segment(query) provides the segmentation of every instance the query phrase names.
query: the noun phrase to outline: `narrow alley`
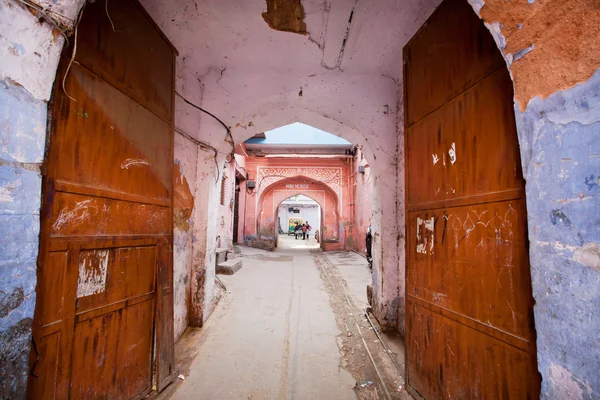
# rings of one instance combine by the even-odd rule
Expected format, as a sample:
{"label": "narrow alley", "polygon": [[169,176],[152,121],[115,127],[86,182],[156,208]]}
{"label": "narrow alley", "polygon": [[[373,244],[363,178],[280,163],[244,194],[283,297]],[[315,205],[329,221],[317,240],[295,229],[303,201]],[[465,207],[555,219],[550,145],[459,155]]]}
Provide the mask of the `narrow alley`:
{"label": "narrow alley", "polygon": [[[220,276],[228,291],[203,330],[188,332],[176,347],[176,358],[184,360],[179,365],[185,378],[162,398],[191,399],[201,392],[206,399],[340,399],[410,399],[403,389],[403,375],[390,360],[364,314],[367,307],[366,287],[371,281],[371,274],[365,258],[352,252],[323,253],[315,244],[285,236],[280,238],[278,249],[273,253],[246,247],[240,249],[244,267],[233,276]],[[378,369],[376,373],[364,343],[369,343],[369,349]],[[386,381],[386,394],[377,373]],[[386,344],[399,345],[390,338]]]}
{"label": "narrow alley", "polygon": [[0,0],[0,399],[205,400],[390,400],[600,399],[600,0]]}

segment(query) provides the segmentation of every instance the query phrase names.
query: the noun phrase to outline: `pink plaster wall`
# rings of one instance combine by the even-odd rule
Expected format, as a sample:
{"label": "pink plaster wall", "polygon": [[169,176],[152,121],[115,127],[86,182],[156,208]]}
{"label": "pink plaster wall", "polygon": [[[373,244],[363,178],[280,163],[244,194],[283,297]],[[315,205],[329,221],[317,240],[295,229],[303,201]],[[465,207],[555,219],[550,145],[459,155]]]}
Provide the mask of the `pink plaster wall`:
{"label": "pink plaster wall", "polygon": [[[191,301],[191,283],[190,278],[192,273],[194,233],[199,227],[194,225],[194,221],[191,215],[187,222],[187,227],[181,228],[174,226],[173,255],[174,304],[174,332],[175,340],[179,339],[189,324],[189,305]],[[190,186],[191,193],[195,193],[195,189],[197,181],[196,176],[198,149],[187,139],[180,135],[176,134],[174,139],[175,145],[174,156],[175,162],[180,169],[182,178],[185,177],[186,181]]]}
{"label": "pink plaster wall", "polygon": [[[307,185],[308,190],[317,190],[316,185],[325,193],[325,204],[321,204],[326,221],[324,226],[326,241],[331,242],[326,248],[345,249],[348,230],[352,223],[353,186],[350,181],[351,158],[279,158],[251,157],[246,159],[245,163],[250,179],[256,181],[256,188],[248,194],[244,209],[240,209],[240,221],[245,221],[243,230],[246,243],[261,237],[272,238],[275,229],[274,224],[276,217],[272,194],[268,193],[274,190],[286,190],[287,198],[302,191],[285,187],[285,185]],[[316,194],[307,192],[305,194],[319,202]],[[281,198],[279,202],[285,199]]]}
{"label": "pink plaster wall", "polygon": [[[373,181],[372,171],[363,153],[358,149],[355,161],[355,167],[353,173],[353,181],[355,194],[354,197],[354,224],[353,229],[354,249],[362,254],[365,254],[365,240],[368,227],[371,222],[372,212],[372,197],[373,193],[372,189]],[[364,173],[358,173],[359,166],[364,167]]]}

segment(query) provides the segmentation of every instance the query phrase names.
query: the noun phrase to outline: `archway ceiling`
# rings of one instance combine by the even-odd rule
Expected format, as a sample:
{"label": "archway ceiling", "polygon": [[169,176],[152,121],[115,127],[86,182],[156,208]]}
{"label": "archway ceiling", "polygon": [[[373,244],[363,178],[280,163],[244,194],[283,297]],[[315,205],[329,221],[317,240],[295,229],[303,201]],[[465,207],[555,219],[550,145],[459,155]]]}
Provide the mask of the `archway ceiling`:
{"label": "archway ceiling", "polygon": [[221,71],[225,68],[228,73],[238,70],[262,74],[272,72],[307,75],[321,73],[325,70],[337,70],[355,74],[373,74],[389,76],[397,81],[401,78],[401,65],[402,48],[441,0],[381,0],[376,2],[351,0],[302,0],[305,14],[306,35],[275,30],[266,23],[261,14],[267,10],[266,0],[141,0],[143,4],[178,49],[186,64],[194,69],[201,76],[212,69]]}
{"label": "archway ceiling", "polygon": [[[216,114],[231,128],[236,144],[257,133],[296,121],[305,122],[343,137],[354,144],[367,145],[366,155],[375,154],[384,164],[393,161],[393,154],[383,154],[396,147],[396,117],[398,86],[402,73],[402,48],[442,0],[381,0],[374,2],[363,0],[303,0],[307,35],[272,29],[261,16],[267,9],[266,0],[141,0],[143,5],[179,51],[177,86],[187,97]],[[183,104],[178,100],[177,120],[180,128],[200,139],[209,142],[223,152],[228,151],[221,127],[214,121]],[[319,119],[325,123],[315,125]],[[334,124],[335,130],[327,129]]]}
{"label": "archway ceiling", "polygon": [[[258,133],[294,122],[303,122],[342,137],[350,142],[361,146],[374,167],[391,177],[395,172],[394,164],[397,139],[397,112],[399,84],[402,74],[402,48],[442,0],[381,0],[374,2],[363,0],[303,0],[307,35],[280,31],[270,28],[261,15],[268,9],[265,0],[141,0],[143,5],[179,51],[177,78],[177,87],[186,97],[219,116],[231,129],[235,143],[239,143]],[[188,106],[177,97],[176,120],[179,128],[214,146],[223,154],[231,150],[223,139],[223,129],[217,122]]]}

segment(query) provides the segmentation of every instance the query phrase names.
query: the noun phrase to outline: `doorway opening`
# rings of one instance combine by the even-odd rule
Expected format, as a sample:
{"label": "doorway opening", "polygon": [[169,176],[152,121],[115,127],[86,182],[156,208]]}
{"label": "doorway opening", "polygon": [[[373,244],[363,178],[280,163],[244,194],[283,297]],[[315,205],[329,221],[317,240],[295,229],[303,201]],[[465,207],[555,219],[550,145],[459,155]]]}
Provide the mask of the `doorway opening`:
{"label": "doorway opening", "polygon": [[278,230],[277,233],[277,247],[280,249],[316,249],[320,247],[319,238],[319,233],[321,229],[322,212],[321,207],[318,202],[307,196],[302,194],[297,194],[282,201],[279,205],[277,211]]}
{"label": "doorway opening", "polygon": [[238,243],[239,239],[239,211],[240,207],[239,204],[240,200],[241,182],[242,181],[238,175],[237,170],[236,173],[234,192],[234,198],[233,221],[233,239],[232,243]]}
{"label": "doorway opening", "polygon": [[[243,162],[248,175],[246,209],[238,211],[239,217],[243,222],[243,241],[246,245],[264,248],[276,248],[280,229],[284,232],[288,231],[287,221],[279,216],[276,204],[293,195],[302,194],[306,190],[316,192],[307,195],[318,202],[326,202],[322,208],[323,222],[319,229],[319,243],[324,250],[353,250],[365,255],[367,232],[373,220],[379,220],[379,216],[372,217],[372,209],[379,210],[374,205],[378,200],[374,193],[375,179],[371,179],[372,171],[361,145],[352,143],[340,137],[305,124],[297,122],[255,135],[239,145],[236,151],[236,158]],[[374,247],[381,245],[375,242]]]}

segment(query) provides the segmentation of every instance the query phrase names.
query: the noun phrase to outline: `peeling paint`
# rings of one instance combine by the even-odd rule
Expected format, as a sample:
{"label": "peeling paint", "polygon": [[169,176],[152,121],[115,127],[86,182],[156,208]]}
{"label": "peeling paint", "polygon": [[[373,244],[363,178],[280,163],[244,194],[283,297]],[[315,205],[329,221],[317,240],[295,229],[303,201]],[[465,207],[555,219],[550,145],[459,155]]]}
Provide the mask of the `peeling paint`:
{"label": "peeling paint", "polygon": [[417,217],[416,231],[417,241],[416,252],[423,254],[433,254],[434,242],[434,230],[435,222],[433,217],[426,219],[422,219],[419,217]]}
{"label": "peeling paint", "polygon": [[177,229],[187,231],[190,229],[190,225],[188,221],[192,215],[192,213],[194,206],[194,198],[191,192],[188,182],[181,169],[180,163],[176,161],[173,173],[174,177],[174,194],[173,198],[174,216],[174,224]]}
{"label": "peeling paint", "polygon": [[53,225],[53,230],[57,231],[68,225],[75,227],[90,219],[90,211],[94,215],[98,214],[98,209],[93,199],[77,202],[73,209],[62,209]]}
{"label": "peeling paint", "polygon": [[107,276],[110,250],[92,250],[90,251],[81,251],[79,259],[79,273],[77,291],[77,298],[85,297],[103,292],[106,290]]}
{"label": "peeling paint", "polygon": [[453,142],[449,150],[448,151],[449,158],[452,165],[456,162],[456,144],[454,143]]}
{"label": "peeling paint", "polygon": [[10,314],[14,310],[21,306],[26,296],[22,287],[16,287],[12,293],[6,293],[0,290],[0,318],[4,318]]}
{"label": "peeling paint", "polygon": [[573,256],[573,260],[578,262],[599,272],[600,272],[600,243],[586,243],[580,248],[576,249]]}
{"label": "peeling paint", "polygon": [[28,370],[27,366],[31,340],[31,332],[32,318],[24,318],[13,325],[6,330],[0,330],[0,366],[0,398],[5,399],[25,399]]}
{"label": "peeling paint", "polygon": [[304,8],[300,0],[266,0],[267,12],[261,13],[264,20],[272,29],[289,32],[304,34],[306,33],[306,24],[304,21],[305,15]]}
{"label": "peeling paint", "polygon": [[535,48],[535,45],[533,44],[528,47],[524,49],[518,51],[514,53],[513,58],[513,62],[518,60],[520,59],[530,52]]}

